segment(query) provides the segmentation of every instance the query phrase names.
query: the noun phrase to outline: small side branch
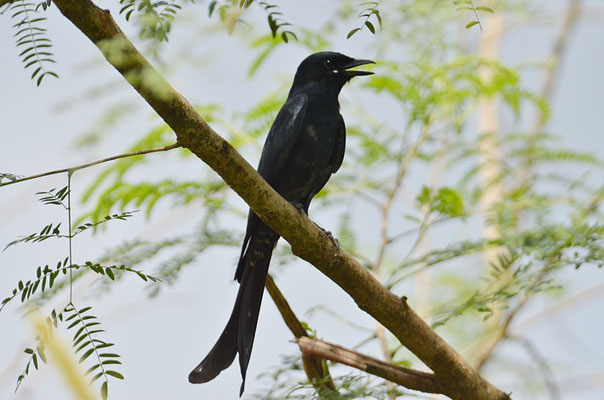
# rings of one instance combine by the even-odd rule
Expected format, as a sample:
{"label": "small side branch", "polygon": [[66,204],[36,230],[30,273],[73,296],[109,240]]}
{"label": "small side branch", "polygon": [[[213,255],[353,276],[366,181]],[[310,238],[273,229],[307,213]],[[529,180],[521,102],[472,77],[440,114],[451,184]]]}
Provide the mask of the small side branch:
{"label": "small side branch", "polygon": [[[266,281],[266,288],[278,309],[287,326],[297,339],[304,337],[308,337],[308,333],[296,316],[281,292],[275,283],[271,275],[268,275]],[[318,391],[335,391],[336,389],[327,366],[320,358],[302,352],[302,358],[303,366],[309,380]]]}
{"label": "small side branch", "polygon": [[8,182],[0,183],[0,187],[6,186],[47,176],[64,173],[72,173],[78,170],[86,168],[103,163],[123,158],[152,153],[157,152],[168,151],[182,146],[178,143],[175,143],[170,145],[158,148],[149,149],[126,153],[109,157],[83,164],[67,168],[60,169],[46,172],[22,178]]}
{"label": "small side branch", "polygon": [[378,376],[387,380],[405,387],[409,389],[421,391],[427,393],[442,393],[434,374],[405,368],[393,365],[380,360],[337,345],[326,342],[315,338],[301,337],[297,341],[303,353],[329,360],[353,367],[373,375]]}
{"label": "small side branch", "polygon": [[476,358],[475,364],[475,368],[480,371],[483,367],[490,359],[500,342],[508,338],[510,325],[519,312],[524,308],[530,297],[524,297],[520,303],[509,312],[503,320],[500,327],[496,330],[495,335],[489,342],[481,346],[482,350]]}

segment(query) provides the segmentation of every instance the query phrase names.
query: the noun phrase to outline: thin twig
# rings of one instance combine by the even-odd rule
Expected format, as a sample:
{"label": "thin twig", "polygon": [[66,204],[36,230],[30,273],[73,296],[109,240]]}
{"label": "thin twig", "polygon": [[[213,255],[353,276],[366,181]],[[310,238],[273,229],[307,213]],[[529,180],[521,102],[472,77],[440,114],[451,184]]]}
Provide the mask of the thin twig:
{"label": "thin twig", "polygon": [[587,288],[572,296],[550,305],[532,316],[514,324],[511,329],[513,333],[521,333],[531,329],[543,322],[549,320],[591,300],[604,295],[604,283],[600,283]]}
{"label": "thin twig", "polygon": [[381,242],[376,261],[373,266],[374,271],[379,271],[385,252],[387,246],[389,242],[388,233],[388,221],[393,200],[401,188],[403,180],[410,166],[411,162],[417,155],[421,146],[427,138],[430,125],[429,121],[425,124],[420,136],[408,152],[405,158],[401,164],[393,185],[381,207],[382,211],[381,234]]}
{"label": "thin twig", "polygon": [[[576,24],[578,18],[581,12],[581,0],[569,0],[565,16],[553,45],[552,52],[546,67],[541,90],[540,95],[546,102],[551,103],[560,69],[561,61],[565,54],[571,34]],[[547,119],[547,114],[538,109],[527,148],[535,147],[542,136]],[[522,176],[521,182],[526,186],[534,176],[533,165],[535,162],[535,158],[532,152],[529,151],[524,170],[521,170]]]}
{"label": "thin twig", "polygon": [[67,188],[68,204],[67,208],[68,214],[68,227],[69,231],[68,242],[69,264],[70,267],[69,272],[69,303],[73,305],[73,277],[72,268],[73,264],[72,251],[72,242],[74,236],[72,232],[72,219],[71,196],[71,179],[73,172],[69,170],[68,175],[68,181]]}
{"label": "thin twig", "polygon": [[541,374],[544,380],[544,382],[550,394],[550,398],[553,400],[561,400],[560,390],[556,383],[551,369],[545,357],[541,354],[533,343],[525,337],[509,337],[509,339],[517,342],[525,348],[528,354],[535,362],[538,370]]}
{"label": "thin twig", "polygon": [[[564,20],[559,31],[553,46],[552,54],[543,80],[543,84],[540,96],[550,103],[556,86],[556,79],[559,74],[561,60],[564,56],[567,48],[571,33],[576,25],[577,20],[581,12],[581,0],[569,0],[567,9]],[[533,135],[540,135],[543,129],[545,122],[545,114],[539,111],[533,130]]]}
{"label": "thin twig", "polygon": [[477,22],[479,26],[481,31],[483,31],[483,27],[477,12],[477,10],[472,0],[470,0],[470,3],[476,19],[476,23]]}
{"label": "thin twig", "polygon": [[72,173],[78,170],[86,168],[107,162],[123,158],[157,152],[168,151],[182,146],[178,142],[170,145],[158,148],[137,151],[113,156],[87,163],[71,167],[50,171],[26,177],[18,179],[8,182],[0,183],[0,187],[6,186],[14,184],[47,176],[64,173]]}
{"label": "thin twig", "polygon": [[500,327],[494,332],[495,336],[490,342],[485,345],[481,345],[481,350],[482,350],[476,358],[475,365],[476,370],[480,370],[491,357],[497,346],[500,342],[508,337],[509,328],[511,323],[521,309],[525,306],[529,299],[529,296],[525,296],[521,302],[508,313],[502,322]]}

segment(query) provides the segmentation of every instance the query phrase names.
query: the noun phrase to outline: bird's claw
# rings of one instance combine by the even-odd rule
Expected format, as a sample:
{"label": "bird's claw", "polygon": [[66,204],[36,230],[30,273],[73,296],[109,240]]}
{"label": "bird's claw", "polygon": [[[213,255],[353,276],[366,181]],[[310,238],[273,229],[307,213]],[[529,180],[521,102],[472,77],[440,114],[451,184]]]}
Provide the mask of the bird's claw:
{"label": "bird's claw", "polygon": [[301,203],[293,202],[289,202],[301,213],[306,214],[306,212],[304,208],[304,205]]}
{"label": "bird's claw", "polygon": [[340,247],[340,244],[338,240],[338,239],[335,238],[331,232],[326,230],[321,227],[318,226],[327,236],[334,245],[336,246],[339,251]]}

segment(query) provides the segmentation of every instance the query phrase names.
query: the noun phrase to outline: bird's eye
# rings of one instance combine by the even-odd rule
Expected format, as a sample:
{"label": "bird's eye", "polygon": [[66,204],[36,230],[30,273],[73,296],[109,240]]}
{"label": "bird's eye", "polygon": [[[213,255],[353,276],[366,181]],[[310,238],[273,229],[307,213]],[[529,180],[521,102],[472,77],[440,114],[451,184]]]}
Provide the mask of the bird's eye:
{"label": "bird's eye", "polygon": [[327,59],[324,61],[324,65],[327,69],[331,70],[335,68],[335,65],[331,59]]}

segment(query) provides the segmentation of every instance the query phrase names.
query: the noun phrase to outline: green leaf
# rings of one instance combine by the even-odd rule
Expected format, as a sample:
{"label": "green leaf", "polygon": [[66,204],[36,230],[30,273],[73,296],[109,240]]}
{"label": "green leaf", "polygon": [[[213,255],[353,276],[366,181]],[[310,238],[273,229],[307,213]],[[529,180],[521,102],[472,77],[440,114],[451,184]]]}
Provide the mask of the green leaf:
{"label": "green leaf", "polygon": [[370,30],[372,34],[375,34],[375,28],[373,24],[369,21],[365,21],[365,24],[369,30]]}
{"label": "green leaf", "polygon": [[78,325],[79,323],[80,325],[80,321],[81,320],[77,319],[71,323],[67,328],[68,330]]}
{"label": "green leaf", "polygon": [[101,387],[101,398],[104,400],[106,400],[108,395],[108,390],[107,381],[103,382],[103,383]]}
{"label": "green leaf", "polygon": [[119,379],[124,379],[124,376],[118,372],[111,370],[107,370],[107,374]]}
{"label": "green leaf", "polygon": [[[91,343],[92,343],[92,340],[88,340],[83,343],[77,348],[76,347],[75,352],[76,354],[81,350],[87,346]],[[84,335],[83,337],[85,337]],[[74,345],[75,347],[75,344]]]}
{"label": "green leaf", "polygon": [[80,363],[81,363],[85,360],[93,353],[94,349],[95,348],[92,348],[88,350],[80,357],[79,362]]}
{"label": "green leaf", "polygon": [[102,375],[103,377],[104,373],[102,370],[101,372],[99,372],[95,375],[93,377],[90,382],[91,384],[101,377]]}
{"label": "green leaf", "polygon": [[472,21],[468,23],[467,23],[465,27],[467,29],[473,27],[475,25],[479,24],[479,22],[477,21]]}
{"label": "green leaf", "polygon": [[[85,327],[83,326],[81,327],[80,327],[76,333],[73,338],[73,342],[74,341],[80,337],[80,336],[84,331]],[[86,337],[86,335],[83,335],[83,337]]]}
{"label": "green leaf", "polygon": [[114,353],[102,353],[98,356],[101,357],[105,357],[109,358],[109,357],[113,358],[117,358],[122,357],[118,354]]}
{"label": "green leaf", "polygon": [[81,341],[87,337],[87,335],[82,335],[80,336],[76,339],[73,341],[73,347],[77,346]]}
{"label": "green leaf", "polygon": [[88,375],[101,366],[101,364],[95,364],[86,371],[85,374]]}
{"label": "green leaf", "polygon": [[353,36],[353,35],[359,31],[360,31],[361,28],[354,28],[356,29],[352,29],[347,35],[347,39],[348,39]]}

